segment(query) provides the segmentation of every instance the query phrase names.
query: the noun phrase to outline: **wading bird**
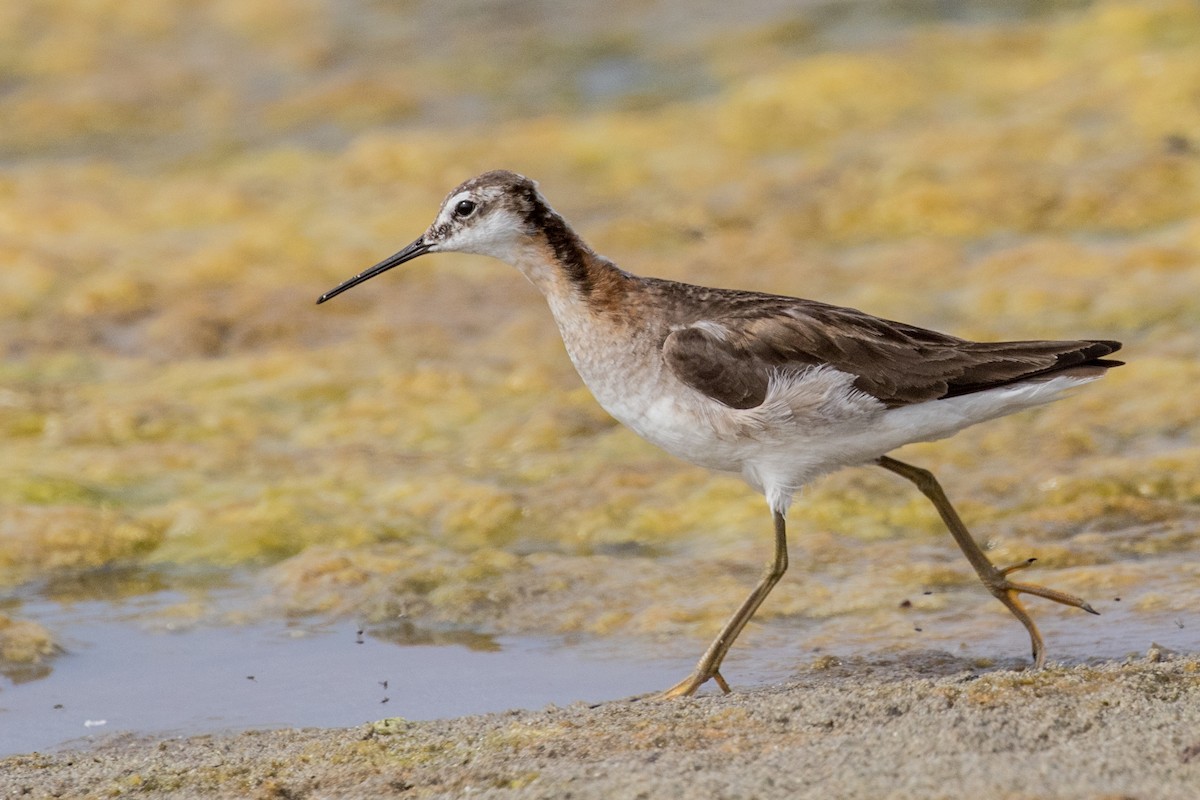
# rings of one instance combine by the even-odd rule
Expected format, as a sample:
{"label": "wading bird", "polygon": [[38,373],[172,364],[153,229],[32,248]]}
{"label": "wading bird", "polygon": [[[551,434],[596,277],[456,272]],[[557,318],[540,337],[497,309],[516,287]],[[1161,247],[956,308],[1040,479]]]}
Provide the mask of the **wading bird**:
{"label": "wading bird", "polygon": [[1044,641],[1018,595],[1030,594],[1097,614],[1086,601],[1066,593],[1008,579],[1035,559],[1000,568],[993,565],[969,533],[932,473],[886,455],[904,444],[945,438],[970,425],[1047,403],[1066,390],[1095,379],[1122,362],[1106,359],[1121,343],[1103,340],[975,342],[815,301],[762,293],[711,288],[629,274],[594,252],[548,204],[533,181],[509,171],[492,171],[467,181],[450,192],[429,229],[401,251],[322,295],[318,303],[426,253],[461,252],[492,256],[513,265],[544,294],[578,374],[607,412],[650,442],[687,461],[716,470],[737,473],[766,497],[774,521],[774,556],[759,581],[687,677],[661,694],[665,697],[690,695],[710,679],[729,692],[720,668],[728,650],[788,567],[785,516],[796,490],[813,479],[844,467],[874,464],[909,480],[930,500],[987,589],[1027,628],[1035,667],[1044,665]]}

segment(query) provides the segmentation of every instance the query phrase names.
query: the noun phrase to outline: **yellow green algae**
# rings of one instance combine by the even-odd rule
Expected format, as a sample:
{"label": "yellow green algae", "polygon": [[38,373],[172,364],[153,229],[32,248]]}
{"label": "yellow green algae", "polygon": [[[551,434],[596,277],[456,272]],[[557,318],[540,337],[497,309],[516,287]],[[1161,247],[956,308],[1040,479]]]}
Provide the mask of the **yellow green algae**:
{"label": "yellow green algae", "polygon": [[40,677],[45,673],[47,662],[61,649],[54,641],[52,635],[45,627],[34,621],[15,619],[0,612],[0,674],[16,679]]}
{"label": "yellow green algae", "polygon": [[[526,172],[598,250],[639,274],[808,296],[976,338],[1107,337],[1124,340],[1130,364],[1064,401],[901,454],[935,470],[997,562],[1039,557],[1036,581],[1090,596],[1144,593],[1142,607],[1183,611],[1200,587],[1200,447],[1196,409],[1200,359],[1200,8],[1189,2],[1108,2],[1026,23],[919,27],[877,43],[796,52],[805,19],[710,38],[701,90],[591,107],[568,92],[525,116],[529,74],[495,65],[468,78],[427,48],[413,58],[354,59],[334,20],[349,26],[334,3],[73,3],[62,0],[0,9],[0,70],[11,83],[0,141],[0,343],[0,585],[115,566],[247,568],[265,579],[278,614],[351,614],[382,625],[400,618],[494,632],[628,634],[696,648],[741,599],[770,547],[764,503],[737,480],[679,464],[612,422],[578,384],[541,300],[512,270],[476,257],[428,258],[317,308],[316,295],[417,236],[450,186],[486,168]],[[984,594],[945,595],[975,581],[925,500],[892,476],[858,469],[806,488],[791,515],[793,569],[759,617],[834,621],[888,641],[902,597],[928,612],[982,614]],[[637,52],[636,42],[609,35],[576,50],[543,44],[528,56],[547,69]],[[487,123],[443,122],[452,96],[486,98]],[[176,57],[180,44],[226,47],[239,77],[206,58]],[[280,85],[257,105],[251,75]]]}

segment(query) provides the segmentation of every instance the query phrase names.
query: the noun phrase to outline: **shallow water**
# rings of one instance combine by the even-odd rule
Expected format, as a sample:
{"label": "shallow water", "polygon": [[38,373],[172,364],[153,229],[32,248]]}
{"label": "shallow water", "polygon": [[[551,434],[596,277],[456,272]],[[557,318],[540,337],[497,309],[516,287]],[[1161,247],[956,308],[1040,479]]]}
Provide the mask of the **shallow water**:
{"label": "shallow water", "polygon": [[[61,605],[43,600],[26,603],[23,611],[53,628],[67,651],[43,677],[16,681],[0,678],[0,755],[80,746],[123,734],[181,736],[245,729],[292,727],[347,727],[384,718],[430,719],[549,705],[612,700],[665,688],[686,673],[694,662],[677,642],[665,647],[620,637],[605,640],[473,635],[465,632],[421,633],[366,629],[352,622],[276,622],[218,626],[146,627],[145,621],[180,601],[176,592],[157,592],[120,605],[91,601]],[[736,689],[782,681],[826,657],[906,658],[937,650],[974,661],[982,668],[1024,668],[1027,639],[1023,630],[1004,613],[939,615],[906,608],[878,629],[866,630],[852,618],[822,622],[777,619],[766,625],[751,625],[723,669]],[[1136,595],[1097,603],[1102,617],[1073,613],[1038,614],[1054,662],[1075,663],[1145,654],[1152,644],[1188,654],[1200,651],[1200,617],[1192,611],[1177,613],[1138,613]],[[461,644],[420,643],[459,639]]]}
{"label": "shallow water", "polygon": [[[613,654],[600,647],[570,648],[557,641],[527,637],[499,637],[485,646],[407,644],[402,646],[364,633],[354,623],[304,624],[259,624],[191,628],[175,632],[146,630],[129,608],[89,602],[65,611],[49,606],[26,608],[59,631],[68,652],[57,659],[49,676],[19,683],[0,678],[0,755],[75,746],[124,733],[181,736],[230,730],[290,727],[347,727],[384,718],[428,719],[628,696],[648,689],[686,670],[682,659],[648,658],[646,653]],[[177,598],[148,596],[139,601],[144,612]]]}

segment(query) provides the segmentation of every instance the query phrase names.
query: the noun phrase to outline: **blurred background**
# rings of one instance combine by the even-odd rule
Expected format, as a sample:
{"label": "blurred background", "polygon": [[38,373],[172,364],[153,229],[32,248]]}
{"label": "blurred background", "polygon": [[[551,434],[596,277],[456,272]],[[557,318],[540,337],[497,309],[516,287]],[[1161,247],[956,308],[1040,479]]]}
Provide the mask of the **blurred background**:
{"label": "blurred background", "polygon": [[[179,730],[270,724],[350,724],[395,713],[416,718],[663,689],[682,675],[752,584],[771,547],[766,505],[736,478],[700,471],[655,450],[605,416],[575,376],[541,297],[509,267],[474,256],[425,258],[317,308],[316,296],[416,238],[454,184],[489,168],[527,173],[593,247],[633,273],[815,298],[973,338],[1116,338],[1130,364],[1062,402],[900,453],[934,470],[996,562],[1039,558],[1028,579],[1088,597],[1101,618],[1034,601],[1053,659],[1117,658],[1151,646],[1200,649],[1200,425],[1196,416],[1200,318],[1200,6],[1192,2],[820,1],[590,3],[530,0],[210,0],[41,0],[0,4],[0,721],[2,751],[30,749],[100,729]],[[1020,665],[1028,650],[1024,630],[983,590],[922,496],[883,470],[850,470],[807,488],[791,514],[792,568],[732,654],[725,671],[736,686],[781,679],[830,659],[948,652],[981,664]]]}

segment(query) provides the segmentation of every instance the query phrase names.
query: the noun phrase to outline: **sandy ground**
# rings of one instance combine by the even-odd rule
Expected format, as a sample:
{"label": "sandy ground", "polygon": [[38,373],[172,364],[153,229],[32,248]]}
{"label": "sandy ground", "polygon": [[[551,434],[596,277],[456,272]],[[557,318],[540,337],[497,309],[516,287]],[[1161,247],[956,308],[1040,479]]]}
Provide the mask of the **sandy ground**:
{"label": "sandy ground", "polygon": [[0,762],[0,797],[104,797],[135,796],[293,798],[346,797],[643,798],[660,797],[779,798],[1195,798],[1200,790],[1200,656],[1176,657],[1153,649],[1142,659],[1022,672],[1016,662],[983,670],[939,652],[899,660],[820,661],[787,684],[674,702],[623,701],[416,723],[393,719],[346,730],[290,730],[175,739],[112,739],[86,751],[16,756]]}

